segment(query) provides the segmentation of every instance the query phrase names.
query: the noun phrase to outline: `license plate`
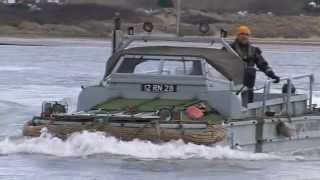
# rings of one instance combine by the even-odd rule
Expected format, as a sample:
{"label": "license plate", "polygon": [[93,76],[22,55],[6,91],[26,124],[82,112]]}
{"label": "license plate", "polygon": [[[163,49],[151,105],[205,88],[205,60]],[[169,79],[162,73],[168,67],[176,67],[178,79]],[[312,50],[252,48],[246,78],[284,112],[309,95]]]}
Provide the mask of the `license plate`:
{"label": "license plate", "polygon": [[142,87],[142,91],[149,92],[157,93],[166,92],[177,92],[177,85],[161,84],[143,84]]}

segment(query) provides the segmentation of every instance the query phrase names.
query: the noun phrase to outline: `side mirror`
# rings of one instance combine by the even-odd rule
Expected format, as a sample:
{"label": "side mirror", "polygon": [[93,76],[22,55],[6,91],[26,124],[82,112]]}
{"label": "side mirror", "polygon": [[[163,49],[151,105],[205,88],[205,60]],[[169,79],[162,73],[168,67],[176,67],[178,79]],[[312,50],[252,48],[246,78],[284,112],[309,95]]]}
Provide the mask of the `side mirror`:
{"label": "side mirror", "polygon": [[227,38],[228,34],[228,31],[225,30],[221,28],[220,31],[220,37],[223,38]]}
{"label": "side mirror", "polygon": [[134,35],[134,26],[133,28],[132,26],[128,28],[128,35]]}

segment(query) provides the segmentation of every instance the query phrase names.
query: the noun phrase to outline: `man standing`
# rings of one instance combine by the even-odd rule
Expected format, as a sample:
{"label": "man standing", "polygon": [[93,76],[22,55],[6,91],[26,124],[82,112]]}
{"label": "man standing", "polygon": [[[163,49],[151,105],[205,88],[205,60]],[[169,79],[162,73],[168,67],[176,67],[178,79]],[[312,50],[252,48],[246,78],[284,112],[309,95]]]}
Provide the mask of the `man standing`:
{"label": "man standing", "polygon": [[254,101],[254,88],[256,76],[256,71],[255,66],[257,66],[259,70],[263,72],[270,78],[275,80],[274,83],[279,83],[280,79],[274,72],[269,65],[262,55],[262,51],[257,47],[252,46],[250,42],[251,30],[246,26],[241,26],[238,28],[237,35],[235,40],[231,45],[231,46],[238,54],[241,58],[246,64],[246,70],[244,80],[244,84],[247,88],[247,90],[242,93],[243,104],[245,105]]}

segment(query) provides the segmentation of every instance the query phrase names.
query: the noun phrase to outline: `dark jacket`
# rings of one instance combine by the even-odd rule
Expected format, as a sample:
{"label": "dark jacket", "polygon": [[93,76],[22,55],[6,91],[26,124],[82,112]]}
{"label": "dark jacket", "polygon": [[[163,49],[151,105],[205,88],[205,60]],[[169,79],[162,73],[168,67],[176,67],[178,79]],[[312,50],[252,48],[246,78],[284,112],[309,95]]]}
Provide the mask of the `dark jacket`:
{"label": "dark jacket", "polygon": [[253,46],[249,44],[247,45],[243,45],[239,43],[235,40],[231,45],[231,46],[238,54],[246,64],[247,66],[245,75],[244,80],[244,85],[248,87],[249,88],[253,88],[255,84],[256,74],[255,66],[256,67],[261,71],[264,72],[267,76],[273,79],[275,78],[275,75],[273,71],[267,62],[262,55],[262,51],[257,47]]}

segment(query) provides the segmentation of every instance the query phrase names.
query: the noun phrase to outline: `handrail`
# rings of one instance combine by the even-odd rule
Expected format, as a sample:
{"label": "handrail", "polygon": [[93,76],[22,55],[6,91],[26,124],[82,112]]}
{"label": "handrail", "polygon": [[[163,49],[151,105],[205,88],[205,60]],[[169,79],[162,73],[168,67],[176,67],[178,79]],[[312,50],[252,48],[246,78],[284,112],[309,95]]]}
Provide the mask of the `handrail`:
{"label": "handrail", "polygon": [[143,42],[152,41],[164,41],[169,42],[167,41],[176,42],[185,42],[204,43],[208,43],[213,44],[217,42],[221,43],[220,42],[222,41],[221,38],[211,37],[200,37],[192,36],[184,37],[180,36],[164,35],[122,35],[122,33],[120,32],[116,32],[120,34],[116,37],[121,37],[121,38],[120,42],[118,39],[117,51],[127,48],[130,44],[136,41],[145,41]]}
{"label": "handrail", "polygon": [[[308,74],[304,75],[300,75],[298,76],[281,78],[280,81],[287,81],[287,96],[286,100],[287,108],[286,106],[287,114],[290,118],[291,116],[291,100],[292,92],[291,94],[292,84],[293,86],[292,81],[295,80],[308,78],[309,80],[309,107],[312,107],[313,103],[313,93],[314,75],[312,74]],[[267,80],[264,85],[263,102],[263,115],[265,115],[266,111],[266,102],[270,93],[271,83],[275,80]]]}
{"label": "handrail", "polygon": [[123,35],[122,31],[118,30],[119,31],[113,32],[117,35],[115,37],[119,39],[116,39],[116,50],[118,51],[126,48],[132,43],[136,41],[145,41],[143,42],[151,41],[180,42],[202,43],[211,43],[209,44],[219,43],[229,52],[235,55],[235,56],[239,56],[238,55],[230,46],[226,39],[221,37],[209,37],[189,36],[182,36],[162,35],[149,35],[151,34],[143,35]]}

